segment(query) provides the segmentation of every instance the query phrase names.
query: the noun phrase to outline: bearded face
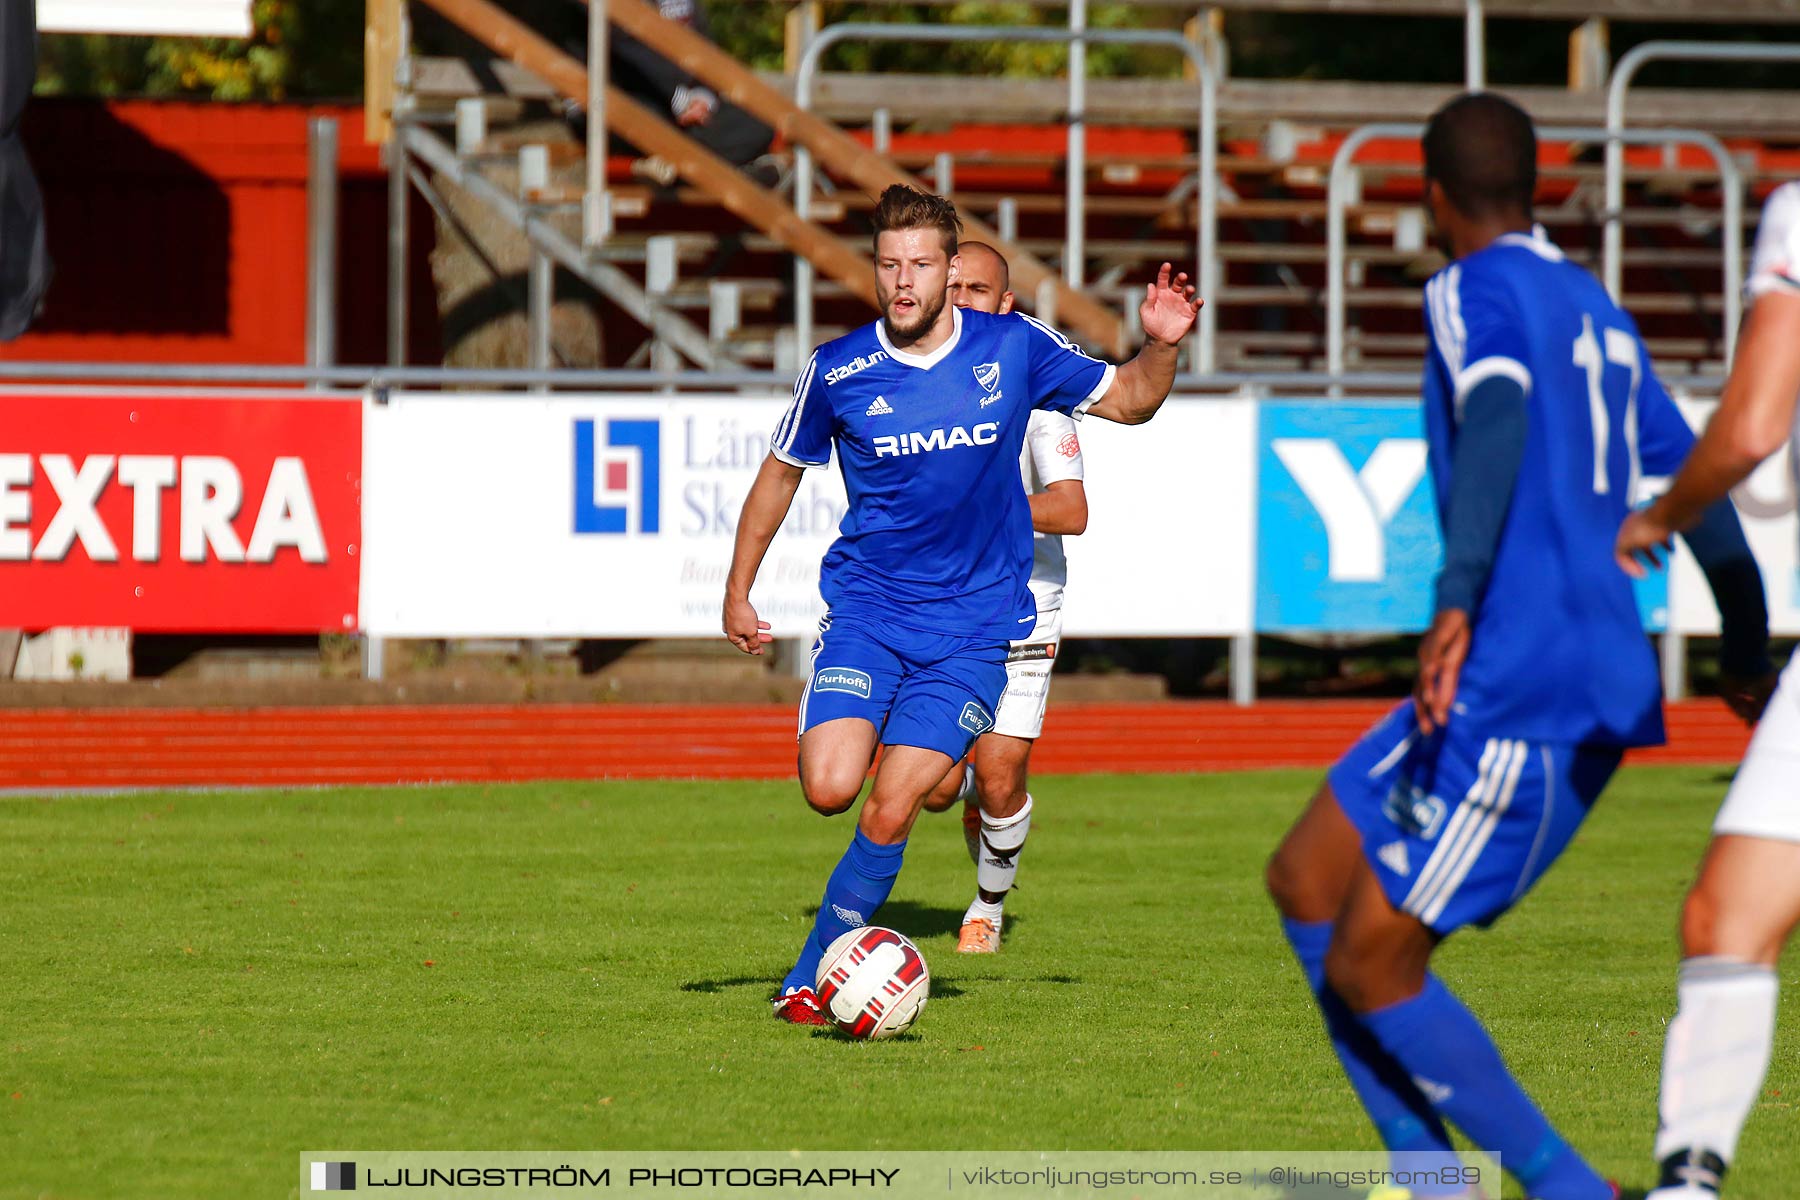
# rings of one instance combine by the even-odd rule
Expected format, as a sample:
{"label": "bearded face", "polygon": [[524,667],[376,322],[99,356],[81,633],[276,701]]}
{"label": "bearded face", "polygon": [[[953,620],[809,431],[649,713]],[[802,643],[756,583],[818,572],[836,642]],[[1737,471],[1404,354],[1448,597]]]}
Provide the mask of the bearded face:
{"label": "bearded face", "polygon": [[939,231],[928,228],[884,232],[878,237],[876,260],[876,291],[889,341],[902,346],[918,340],[932,329],[946,309],[949,285],[955,276],[955,260],[948,254]]}

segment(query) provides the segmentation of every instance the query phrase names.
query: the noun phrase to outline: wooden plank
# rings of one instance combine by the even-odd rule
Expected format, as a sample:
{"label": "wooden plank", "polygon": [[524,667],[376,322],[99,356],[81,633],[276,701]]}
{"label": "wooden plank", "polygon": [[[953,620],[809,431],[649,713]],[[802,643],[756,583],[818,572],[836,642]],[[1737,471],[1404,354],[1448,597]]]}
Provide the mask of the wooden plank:
{"label": "wooden plank", "polygon": [[[867,74],[826,72],[817,79],[815,110],[822,116],[841,122],[865,122],[876,108],[887,108],[896,122],[958,123],[977,115],[981,124],[1059,121],[1067,106],[1067,83],[1051,79],[954,78],[917,74]],[[1333,81],[1251,80],[1227,79],[1218,92],[1221,125],[1255,130],[1275,119],[1336,130],[1371,121],[1421,121],[1462,90],[1456,85]],[[1722,135],[1792,139],[1794,98],[1791,92],[1633,87],[1628,111],[1630,125],[1699,128]],[[1199,89],[1174,77],[1089,80],[1087,114],[1092,123],[1195,129]],[[1542,123],[1603,125],[1606,97],[1544,86],[1504,86],[1500,89]],[[761,76],[772,86],[782,88],[785,79],[777,73]],[[1721,81],[1729,80],[1729,67],[1721,67]]]}
{"label": "wooden plank", "polygon": [[364,58],[365,68],[365,142],[372,144],[386,144],[391,134],[391,118],[395,94],[395,70],[400,52],[401,0],[367,0],[365,14]]}
{"label": "wooden plank", "polygon": [[[679,174],[749,224],[765,232],[794,253],[806,256],[822,273],[843,283],[873,307],[874,287],[869,264],[820,227],[801,220],[778,196],[761,187],[621,90],[609,86],[607,97],[608,126],[647,154],[660,156],[674,165]],[[580,63],[488,0],[423,0],[505,58],[535,73],[563,96],[585,103],[588,85],[588,73]]]}
{"label": "wooden plank", "polygon": [[[922,181],[861,144],[833,124],[801,109],[788,97],[705,38],[685,26],[663,19],[654,8],[640,0],[606,0],[608,13],[619,26],[797,144],[804,145],[828,169],[873,195],[896,183],[928,191]],[[970,239],[990,242],[1006,252],[1019,295],[1030,297],[1047,281],[1055,286],[1057,321],[1089,343],[1117,355],[1124,353],[1124,325],[1118,316],[1083,293],[1066,287],[1059,275],[1038,259],[1004,243],[991,226],[965,215],[965,229]]]}
{"label": "wooden plank", "polygon": [[[1514,17],[1553,20],[1584,20],[1595,17],[1645,22],[1777,22],[1800,21],[1800,0],[1485,0],[1484,9],[1488,17]],[[1232,11],[1310,14],[1431,16],[1463,20],[1467,7],[1466,0],[1207,0],[1207,6]],[[1103,2],[1094,4],[1096,11],[1125,7],[1193,11],[1197,0],[1132,0],[1131,5]],[[962,0],[863,0],[871,7],[925,6],[948,7]],[[1019,0],[1030,8],[1067,10],[1069,0]]]}

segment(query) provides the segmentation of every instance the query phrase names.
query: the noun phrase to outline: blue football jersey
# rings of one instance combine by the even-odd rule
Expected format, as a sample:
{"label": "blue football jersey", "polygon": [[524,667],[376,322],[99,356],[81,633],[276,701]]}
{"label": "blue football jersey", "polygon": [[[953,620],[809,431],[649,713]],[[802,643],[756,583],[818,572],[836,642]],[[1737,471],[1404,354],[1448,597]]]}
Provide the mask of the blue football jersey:
{"label": "blue football jersey", "polygon": [[1037,613],[1028,585],[1032,562],[1032,522],[1018,467],[1030,413],[1039,408],[1079,415],[1110,387],[1115,368],[1088,356],[1050,327],[1020,313],[1001,316],[955,309],[950,340],[927,356],[895,349],[880,320],[826,344],[815,353],[796,383],[794,402],[772,437],[772,452],[783,461],[801,467],[826,467],[835,444],[850,503],[838,536],[823,560],[819,590],[833,613],[857,613],[919,631],[1014,639],[1032,627]]}
{"label": "blue football jersey", "polygon": [[1664,741],[1657,660],[1644,633],[1630,580],[1615,563],[1612,546],[1642,476],[1673,474],[1695,439],[1656,375],[1635,324],[1589,272],[1567,260],[1539,231],[1511,234],[1440,271],[1426,286],[1428,349],[1423,391],[1430,464],[1441,516],[1447,498],[1462,403],[1477,384],[1498,375],[1516,380],[1527,389],[1529,428],[1525,453],[1473,630],[1469,658],[1459,679],[1456,713],[1489,734],[1539,741],[1634,746]]}

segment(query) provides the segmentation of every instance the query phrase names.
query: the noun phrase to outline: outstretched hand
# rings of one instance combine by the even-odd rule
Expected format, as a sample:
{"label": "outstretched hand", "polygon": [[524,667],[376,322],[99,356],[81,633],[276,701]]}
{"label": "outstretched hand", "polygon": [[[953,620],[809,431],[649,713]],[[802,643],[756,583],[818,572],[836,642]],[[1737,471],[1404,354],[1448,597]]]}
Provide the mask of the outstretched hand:
{"label": "outstretched hand", "polygon": [[1156,281],[1146,286],[1146,296],[1140,307],[1140,321],[1147,338],[1171,345],[1178,343],[1192,328],[1203,305],[1185,272],[1173,274],[1172,264],[1165,262],[1160,267]]}

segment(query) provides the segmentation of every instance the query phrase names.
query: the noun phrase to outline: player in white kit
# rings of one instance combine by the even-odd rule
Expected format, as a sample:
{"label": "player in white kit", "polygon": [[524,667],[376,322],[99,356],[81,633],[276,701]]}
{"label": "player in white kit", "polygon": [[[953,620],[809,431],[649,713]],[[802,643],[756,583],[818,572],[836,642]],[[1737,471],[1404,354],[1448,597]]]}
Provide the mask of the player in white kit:
{"label": "player in white kit", "polygon": [[[966,912],[959,936],[959,953],[994,953],[999,947],[1005,897],[1016,879],[1019,855],[1029,830],[1033,800],[1027,790],[1029,755],[1043,724],[1052,669],[1060,638],[1062,597],[1067,571],[1061,536],[1082,534],[1087,518],[1081,447],[1074,419],[1040,409],[1031,415],[1020,466],[1033,520],[1033,565],[1029,583],[1039,614],[1031,635],[1010,645],[1006,687],[996,711],[994,729],[980,737],[967,762],[959,763],[926,801],[927,810],[940,813],[962,799],[965,836],[977,867],[977,896]],[[985,243],[964,242],[958,246],[963,266],[949,293],[954,306],[998,314],[1011,313],[1014,299],[1005,258]]]}
{"label": "player in white kit", "polygon": [[[1713,838],[1682,913],[1678,1011],[1667,1033],[1655,1151],[1662,1177],[1648,1200],[1714,1200],[1767,1072],[1775,1032],[1778,957],[1800,919],[1800,654],[1794,655],[1770,698],[1770,680],[1739,682],[1727,702],[1748,719],[1762,719],[1715,822]],[[1800,384],[1800,183],[1790,182],[1772,194],[1765,207],[1746,291],[1752,304],[1718,410],[1671,486],[1655,503],[1626,519],[1616,546],[1622,566],[1641,576],[1640,556],[1656,561],[1673,533],[1692,525],[1703,509],[1728,493],[1787,440],[1800,487],[1800,424],[1795,423]]]}

